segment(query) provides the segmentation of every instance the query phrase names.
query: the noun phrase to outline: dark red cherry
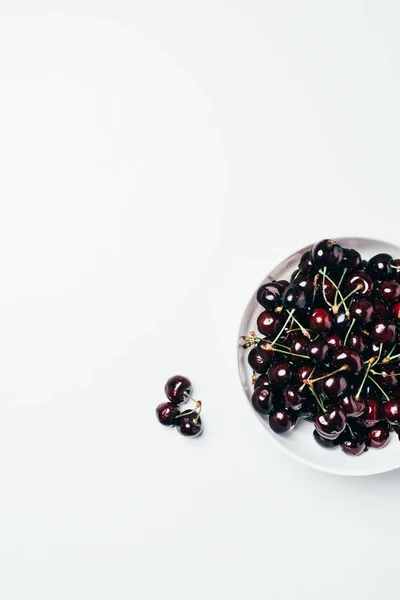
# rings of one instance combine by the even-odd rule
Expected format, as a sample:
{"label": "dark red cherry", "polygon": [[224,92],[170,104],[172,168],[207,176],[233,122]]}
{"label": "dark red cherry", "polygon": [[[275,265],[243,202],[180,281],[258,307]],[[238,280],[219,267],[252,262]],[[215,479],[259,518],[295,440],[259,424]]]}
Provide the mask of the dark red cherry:
{"label": "dark red cherry", "polygon": [[354,302],[351,307],[350,312],[352,318],[356,319],[356,321],[364,325],[370,323],[374,315],[374,308],[373,304],[369,301],[365,299],[359,299]]}
{"label": "dark red cherry", "polygon": [[296,424],[297,418],[296,413],[286,408],[276,408],[270,413],[269,420],[269,424],[271,428],[275,433],[280,434],[284,433],[290,430]]}
{"label": "dark red cherry", "polygon": [[257,299],[258,303],[262,305],[266,310],[272,311],[276,308],[281,305],[281,291],[277,286],[272,283],[266,283],[259,288],[257,292]]}
{"label": "dark red cherry", "polygon": [[325,339],[331,351],[333,351],[338,348],[343,346],[343,340],[337,333],[333,333],[326,336]]}
{"label": "dark red cherry", "polygon": [[[315,365],[311,364],[303,364],[301,365],[300,365],[296,373],[296,377],[295,378],[297,383],[300,385],[304,383],[304,380],[306,380],[310,378],[311,374],[315,368]],[[313,374],[314,376],[315,372],[315,370]]]}
{"label": "dark red cherry", "polygon": [[333,303],[335,298],[337,289],[331,281],[325,278],[325,282],[321,277],[318,284],[318,288],[321,292],[325,303],[325,297],[327,301]]}
{"label": "dark red cherry", "polygon": [[329,352],[329,346],[323,337],[313,341],[309,344],[308,353],[311,358],[316,362],[325,362],[328,356]]}
{"label": "dark red cherry", "polygon": [[331,440],[333,439],[327,439],[321,436],[316,429],[314,429],[313,434],[314,440],[321,446],[326,449],[333,449],[338,447],[338,443],[339,443],[337,439]]}
{"label": "dark red cherry", "polygon": [[301,287],[295,284],[291,284],[283,291],[282,302],[283,306],[288,310],[296,309],[300,310],[304,310],[307,306],[307,298],[305,292],[301,288]]}
{"label": "dark red cherry", "polygon": [[368,262],[367,269],[368,274],[374,279],[383,280],[391,279],[392,270],[391,263],[393,262],[393,258],[389,254],[385,253],[379,253],[371,258]]}
{"label": "dark red cherry", "polygon": [[299,269],[303,274],[308,275],[312,275],[317,271],[316,266],[311,260],[310,255],[310,251],[306,251],[302,256],[299,263]]}
{"label": "dark red cherry", "polygon": [[358,456],[365,452],[367,445],[367,437],[357,432],[352,435],[347,435],[345,439],[342,440],[341,447],[342,451],[346,454],[352,456]]}
{"label": "dark red cherry", "polygon": [[327,439],[336,439],[343,431],[346,425],[346,416],[340,406],[334,406],[329,408],[326,412],[320,413],[316,416],[314,422],[317,432],[323,437]]}
{"label": "dark red cherry", "polygon": [[275,354],[273,349],[270,344],[271,343],[267,340],[263,339],[264,340],[260,340],[260,341],[257,345],[258,352],[262,359],[269,364],[271,364],[274,358]]}
{"label": "dark red cherry", "polygon": [[310,328],[318,333],[329,333],[332,327],[333,323],[331,314],[326,309],[322,308],[317,308],[312,311],[309,320],[309,324]]}
{"label": "dark red cherry", "polygon": [[369,444],[370,442],[371,447],[378,448],[382,448],[388,444],[389,440],[389,436],[390,434],[389,429],[387,424],[383,422],[378,423],[368,430]]}
{"label": "dark red cherry", "polygon": [[382,413],[383,411],[383,416],[389,424],[400,426],[400,401],[396,400],[391,400],[387,402],[383,405]]}
{"label": "dark red cherry", "polygon": [[393,318],[397,321],[400,321],[400,302],[397,302],[392,308],[392,314]]}
{"label": "dark red cherry", "polygon": [[177,405],[171,402],[163,402],[157,406],[156,411],[156,416],[160,423],[166,426],[171,426],[175,425],[175,418],[179,413],[179,409]]}
{"label": "dark red cherry", "polygon": [[361,257],[359,253],[354,249],[350,249],[344,248],[344,254],[342,264],[341,266],[345,267],[350,270],[354,270],[360,265],[361,261]]}
{"label": "dark red cherry", "polygon": [[321,267],[326,266],[332,267],[338,265],[342,261],[344,254],[343,248],[338,243],[333,240],[325,239],[319,242],[318,242],[312,247],[310,256],[313,263]]}
{"label": "dark red cherry", "polygon": [[343,366],[347,366],[351,373],[358,374],[362,370],[363,366],[363,361],[361,355],[357,352],[346,347],[342,347],[334,351],[331,362],[332,367],[339,368]]}
{"label": "dark red cherry", "polygon": [[258,387],[266,387],[271,388],[271,384],[267,375],[261,375],[255,380],[254,385],[254,389],[256,389]]}
{"label": "dark red cherry", "polygon": [[335,399],[342,395],[349,387],[349,382],[347,377],[342,372],[338,372],[318,382],[321,392],[330,399]]}
{"label": "dark red cherry", "polygon": [[366,402],[361,401],[356,399],[351,393],[347,393],[339,400],[339,404],[346,416],[351,418],[360,417],[364,412],[366,408]]}
{"label": "dark red cherry", "polygon": [[379,320],[374,323],[371,330],[371,336],[373,340],[379,343],[388,344],[393,344],[396,338],[396,326],[392,323],[388,323],[387,321]]}
{"label": "dark red cherry", "polygon": [[291,361],[297,363],[305,361],[304,356],[308,356],[309,343],[310,345],[309,339],[304,336],[300,334],[300,335],[296,336],[293,341],[291,347],[291,353],[296,354],[302,355],[298,357],[292,356],[290,357]]}
{"label": "dark red cherry", "polygon": [[368,343],[367,344],[363,353],[363,357],[365,361],[366,360],[373,357],[378,357],[380,353],[380,358],[382,359],[387,355],[389,350],[387,348],[383,347],[381,354],[380,351],[380,344],[376,342],[372,341]]}
{"label": "dark red cherry", "polygon": [[283,386],[287,384],[290,380],[292,376],[292,369],[291,364],[287,362],[282,361],[271,365],[268,371],[268,376],[273,387],[274,386]]}
{"label": "dark red cherry", "polygon": [[273,408],[274,404],[277,400],[277,398],[274,394],[271,387],[259,387],[254,390],[252,395],[251,402],[254,408],[258,413],[263,414],[269,414]]}
{"label": "dark red cherry", "polygon": [[387,320],[391,319],[391,307],[387,305],[381,300],[378,298],[373,301],[374,308],[375,318],[382,320]]}
{"label": "dark red cherry", "polygon": [[299,286],[304,292],[308,296],[312,294],[314,290],[314,283],[313,278],[301,273],[296,277],[294,278],[293,283]]}
{"label": "dark red cherry", "polygon": [[291,409],[296,411],[302,409],[306,401],[305,394],[299,391],[298,387],[290,385],[283,389],[283,399],[286,406]]}
{"label": "dark red cherry", "polygon": [[266,372],[268,368],[270,363],[262,358],[259,353],[257,348],[253,347],[250,351],[248,355],[248,362],[251,368],[257,373],[262,374]]}
{"label": "dark red cherry", "polygon": [[192,394],[192,385],[189,379],[183,376],[177,375],[168,379],[165,385],[165,393],[169,401],[176,404],[186,401],[188,395]]}
{"label": "dark red cherry", "polygon": [[363,416],[363,420],[365,424],[369,427],[373,426],[383,418],[381,404],[379,400],[375,398],[368,398],[366,403],[366,407]]}
{"label": "dark red cherry", "polygon": [[202,432],[202,423],[200,417],[196,411],[190,411],[188,410],[181,413],[176,420],[176,428],[178,432],[182,435],[186,437],[195,437],[199,436]]}
{"label": "dark red cherry", "polygon": [[257,317],[257,327],[261,334],[268,337],[274,337],[279,331],[281,327],[281,323],[280,318],[277,313],[272,312],[268,311],[264,311]]}
{"label": "dark red cherry", "polygon": [[386,389],[391,389],[397,387],[398,381],[396,374],[400,367],[393,366],[388,364],[381,367],[379,371],[379,375],[376,373],[374,373],[374,377],[377,381],[380,386]]}
{"label": "dark red cherry", "polygon": [[350,333],[350,334],[347,340],[346,345],[351,349],[359,353],[363,353],[367,345],[365,340],[361,334],[354,333]]}
{"label": "dark red cherry", "polygon": [[288,287],[289,285],[289,281],[281,279],[276,282],[278,284],[282,287],[282,291]]}
{"label": "dark red cherry", "polygon": [[357,290],[354,295],[356,297],[366,297],[370,296],[374,288],[373,282],[371,278],[368,274],[361,271],[357,271],[348,277],[345,282],[345,286],[348,293],[352,292]]}
{"label": "dark red cherry", "polygon": [[396,281],[400,283],[400,259],[394,259],[391,264],[393,269],[392,274],[392,278]]}
{"label": "dark red cherry", "polygon": [[400,297],[400,283],[393,280],[388,280],[390,281],[385,281],[381,283],[378,289],[378,296],[382,301],[390,304],[396,302]]}

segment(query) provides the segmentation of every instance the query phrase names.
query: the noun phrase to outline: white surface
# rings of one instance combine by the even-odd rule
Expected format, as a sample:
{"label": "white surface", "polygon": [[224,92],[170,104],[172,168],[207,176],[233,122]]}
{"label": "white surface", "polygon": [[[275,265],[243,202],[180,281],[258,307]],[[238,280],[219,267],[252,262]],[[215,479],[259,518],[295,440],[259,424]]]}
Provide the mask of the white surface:
{"label": "white surface", "polygon": [[[287,254],[318,236],[356,235],[398,241],[400,105],[398,24],[400,8],[397,2],[264,1],[179,0],[55,0],[2,0],[0,7],[0,227],[1,283],[0,306],[0,596],[6,600],[178,600],[189,599],[313,600],[392,595],[397,583],[400,472],[360,479],[334,477],[312,471],[282,454],[269,440],[246,404],[236,368],[236,333],[248,298],[260,279]],[[162,397],[164,380],[176,371],[190,376],[204,405],[205,436],[189,442],[156,424],[153,410]]]}

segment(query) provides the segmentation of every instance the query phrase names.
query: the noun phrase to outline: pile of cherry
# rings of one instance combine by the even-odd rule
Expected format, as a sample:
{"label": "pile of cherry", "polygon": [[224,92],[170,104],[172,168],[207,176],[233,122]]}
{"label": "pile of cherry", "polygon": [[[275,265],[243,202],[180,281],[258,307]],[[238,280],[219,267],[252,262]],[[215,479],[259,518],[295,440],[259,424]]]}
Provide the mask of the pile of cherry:
{"label": "pile of cherry", "polygon": [[280,280],[262,285],[257,292],[257,301],[263,308],[257,319],[258,336],[254,331],[244,338],[243,348],[251,348],[247,359],[253,371],[254,390],[251,404],[257,412],[269,416],[269,424],[273,431],[281,435],[294,427],[299,418],[314,422],[313,436],[317,443],[326,448],[334,448],[340,445],[345,453],[354,456],[360,455],[370,447],[381,448],[388,443],[391,430],[400,435],[400,260],[384,253],[374,256],[368,261],[364,260],[356,250],[344,248],[332,240],[321,240],[303,255],[290,281]]}
{"label": "pile of cherry", "polygon": [[[167,380],[165,387],[165,391],[168,401],[158,405],[156,409],[156,417],[161,424],[168,427],[175,427],[178,432],[186,437],[198,437],[202,432],[203,428],[200,414],[202,405],[201,401],[195,399],[191,396],[192,392],[192,385],[190,380],[184,376],[176,375]],[[179,405],[187,402],[190,398],[195,404],[195,408],[180,411]]]}

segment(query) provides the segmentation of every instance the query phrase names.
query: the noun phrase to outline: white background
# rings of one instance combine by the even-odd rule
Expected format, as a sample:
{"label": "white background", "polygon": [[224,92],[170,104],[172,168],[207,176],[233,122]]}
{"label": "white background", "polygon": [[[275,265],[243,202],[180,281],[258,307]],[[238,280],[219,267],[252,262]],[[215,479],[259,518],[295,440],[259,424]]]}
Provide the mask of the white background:
{"label": "white background", "polygon": [[[280,453],[250,410],[239,383],[236,362],[236,336],[244,308],[257,283],[286,255],[317,238],[354,234],[398,241],[400,107],[399,3],[386,1],[107,0],[29,1],[0,0],[0,594],[2,600],[197,600],[210,599],[329,600],[393,596],[397,588],[400,475],[396,472],[371,478],[342,478],[311,471]],[[187,441],[156,423],[153,409],[162,400],[165,379],[176,372],[190,376],[204,405],[204,436]]]}

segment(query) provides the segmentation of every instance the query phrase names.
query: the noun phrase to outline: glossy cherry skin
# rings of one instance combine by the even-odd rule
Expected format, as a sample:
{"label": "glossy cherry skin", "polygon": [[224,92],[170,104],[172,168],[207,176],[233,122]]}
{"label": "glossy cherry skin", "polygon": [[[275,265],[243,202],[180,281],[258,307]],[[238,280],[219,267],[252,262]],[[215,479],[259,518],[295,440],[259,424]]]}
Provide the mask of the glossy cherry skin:
{"label": "glossy cherry skin", "polygon": [[358,271],[350,275],[350,277],[346,279],[345,283],[345,287],[348,293],[349,293],[357,289],[357,292],[353,295],[356,297],[366,297],[370,296],[374,288],[374,284],[371,278],[368,274],[361,271]]}
{"label": "glossy cherry skin", "polygon": [[350,311],[351,317],[355,319],[359,323],[365,325],[371,322],[374,316],[374,308],[373,304],[369,301],[365,299],[359,299],[354,302],[351,307]]}
{"label": "glossy cherry skin", "polygon": [[347,377],[342,373],[344,372],[339,372],[318,382],[320,391],[324,394],[330,399],[335,399],[339,397],[347,390],[349,386],[349,382]]}
{"label": "glossy cherry skin", "polygon": [[280,318],[277,313],[272,312],[268,311],[264,311],[257,317],[257,328],[261,334],[267,337],[272,337],[276,335],[279,331],[281,327],[281,323]]}
{"label": "glossy cherry skin", "polygon": [[375,398],[368,398],[366,403],[366,407],[363,416],[363,420],[365,424],[369,427],[373,426],[380,421],[383,417],[381,404],[379,400]]}
{"label": "glossy cherry skin", "polygon": [[271,384],[267,375],[263,374],[265,375],[259,375],[259,377],[255,380],[254,385],[254,389],[256,389],[258,387],[266,387],[271,388]]}
{"label": "glossy cherry skin", "polygon": [[346,347],[342,347],[334,351],[331,362],[332,367],[335,369],[339,368],[343,366],[347,366],[350,372],[357,374],[362,370],[363,366],[363,361],[361,355],[357,352]]}
{"label": "glossy cherry skin", "polygon": [[268,340],[260,340],[260,341],[257,345],[257,349],[259,354],[262,358],[263,360],[269,364],[271,364],[275,356],[274,350],[271,346],[270,348],[270,344]]}
{"label": "glossy cherry skin", "polygon": [[400,302],[397,302],[392,308],[392,314],[393,318],[397,321],[400,321]]}
{"label": "glossy cherry skin", "polygon": [[332,282],[330,280],[326,279],[325,278],[325,282],[322,277],[321,277],[318,283],[318,288],[321,292],[324,303],[325,303],[325,297],[329,302],[333,303],[336,295],[336,289]]}
{"label": "glossy cherry skin", "polygon": [[303,392],[302,394],[297,387],[293,385],[289,385],[283,389],[283,399],[286,406],[291,409],[297,411],[302,409],[306,401],[306,398]]}
{"label": "glossy cherry skin", "polygon": [[290,356],[291,361],[297,363],[305,361],[304,356],[307,356],[310,343],[308,338],[302,335],[300,335],[295,337],[291,345],[291,353],[296,354],[303,355],[299,357]]}
{"label": "glossy cherry skin", "polygon": [[268,368],[270,363],[262,358],[259,353],[257,348],[253,347],[250,351],[248,355],[248,362],[251,368],[257,373],[262,374],[266,372]]}
{"label": "glossy cherry skin", "polygon": [[307,296],[309,296],[313,293],[314,289],[314,283],[313,278],[304,274],[300,273],[297,277],[294,278],[293,283],[299,286],[304,292]]}
{"label": "glossy cherry skin", "polygon": [[392,270],[393,268],[392,274],[392,278],[396,281],[400,283],[400,259],[396,259],[392,261]]}
{"label": "glossy cherry skin", "polygon": [[196,437],[201,434],[203,429],[201,419],[197,412],[184,411],[179,418],[176,419],[176,428],[178,432],[182,435],[186,437]]}
{"label": "glossy cherry skin", "polygon": [[309,344],[308,353],[311,358],[316,362],[325,362],[328,356],[330,349],[328,344],[323,337],[313,341]]}
{"label": "glossy cherry skin", "polygon": [[343,248],[338,243],[333,240],[328,239],[324,239],[317,243],[312,247],[310,256],[313,263],[320,267],[326,266],[333,267],[337,265],[342,261],[344,254]]}
{"label": "glossy cherry skin", "polygon": [[378,289],[378,295],[381,300],[385,303],[391,304],[399,300],[400,296],[400,283],[393,280],[388,280],[390,281],[385,281],[381,283]]}
{"label": "glossy cherry skin", "polygon": [[345,338],[345,332],[346,334],[349,324],[349,320],[344,312],[339,311],[338,313],[333,315],[333,331],[336,332],[340,332]]}
{"label": "glossy cherry skin", "polygon": [[257,387],[254,391],[252,395],[251,402],[254,408],[258,413],[263,414],[269,414],[273,408],[274,404],[277,400],[277,398],[274,394],[271,387]]}
{"label": "glossy cherry skin", "polygon": [[375,279],[382,280],[386,280],[391,279],[392,271],[391,263],[393,262],[393,258],[389,254],[385,253],[379,253],[371,258],[368,262],[367,271],[370,276]]}
{"label": "glossy cherry skin", "polygon": [[389,424],[399,426],[400,424],[400,401],[396,400],[391,400],[387,402],[383,405],[382,413],[383,411],[383,416]]}
{"label": "glossy cherry skin", "polygon": [[361,334],[351,333],[350,334],[346,343],[348,347],[349,348],[359,353],[363,353],[367,345],[365,340]]}
{"label": "glossy cherry skin", "polygon": [[156,410],[156,414],[158,421],[162,424],[166,426],[171,426],[175,425],[175,417],[180,413],[179,409],[177,405],[171,402],[163,402],[157,406]]}
{"label": "glossy cherry skin", "polygon": [[314,440],[322,447],[326,449],[332,449],[337,448],[339,443],[337,439],[327,439],[321,436],[316,429],[314,429],[313,434]]}
{"label": "glossy cherry skin", "polygon": [[[363,353],[363,357],[365,361],[366,360],[373,357],[378,357],[380,352],[380,344],[376,342],[372,341],[369,343],[367,343],[366,347]],[[380,354],[382,360],[388,353],[388,348],[383,347],[382,349],[381,356]]]}
{"label": "glossy cherry skin", "polygon": [[374,323],[371,329],[371,336],[373,340],[379,343],[388,344],[393,344],[396,338],[396,325],[392,323],[388,323],[387,321],[379,320]]}
{"label": "glossy cherry skin", "polygon": [[288,310],[297,309],[303,311],[307,306],[307,298],[305,292],[296,284],[291,284],[283,291],[282,302],[283,306]]}
{"label": "glossy cherry skin", "polygon": [[330,334],[325,337],[325,340],[329,346],[330,350],[332,351],[343,346],[343,339],[336,333],[332,333],[334,334]]}
{"label": "glossy cherry skin", "polygon": [[186,401],[188,395],[191,395],[192,391],[192,385],[189,379],[183,376],[176,375],[168,379],[165,385],[165,393],[169,401],[175,404],[178,404]]}
{"label": "glossy cherry skin", "polygon": [[389,440],[389,434],[390,436],[389,428],[387,424],[383,422],[378,423],[368,430],[369,444],[370,442],[371,447],[378,448],[382,448],[388,444]]}
{"label": "glossy cherry skin", "polygon": [[356,399],[351,393],[347,393],[339,400],[339,404],[347,417],[353,418],[362,416],[365,411],[366,407],[366,402],[361,401]]}
{"label": "glossy cherry skin", "polygon": [[344,254],[342,264],[341,266],[345,267],[351,270],[354,270],[360,265],[361,261],[361,257],[359,253],[354,249],[350,249],[344,248]]}
{"label": "glossy cherry skin", "polygon": [[281,279],[275,282],[280,285],[282,289],[282,291],[288,287],[289,285],[289,281]]}
{"label": "glossy cherry skin", "polygon": [[269,420],[269,424],[271,428],[275,433],[280,434],[286,433],[288,431],[296,424],[297,418],[296,413],[286,408],[276,408],[270,413]]}
{"label": "glossy cherry skin", "polygon": [[281,305],[281,291],[278,287],[271,283],[266,283],[261,286],[257,292],[257,299],[258,303],[266,309],[272,311],[276,308]]}
{"label": "glossy cherry skin", "polygon": [[317,308],[312,311],[309,320],[309,324],[310,328],[318,333],[329,333],[332,327],[333,323],[332,317],[330,313],[326,309],[322,308]]}
{"label": "glossy cherry skin", "polygon": [[329,408],[326,412],[320,413],[316,416],[314,422],[317,432],[323,437],[327,439],[336,439],[343,431],[346,425],[346,417],[340,406],[334,406]]}
{"label": "glossy cherry skin", "polygon": [[382,320],[387,320],[391,319],[391,307],[387,305],[381,300],[378,298],[373,301],[375,316],[375,318]]}
{"label": "glossy cherry skin", "polygon": [[[297,371],[295,379],[298,384],[300,385],[304,383],[304,380],[306,380],[310,378],[311,374],[315,368],[315,365],[311,364],[311,360],[309,365],[309,363],[308,363],[301,365],[300,366]],[[314,370],[313,376],[315,375],[315,371]]]}
{"label": "glossy cherry skin", "polygon": [[367,438],[361,434],[355,433],[353,438],[350,434],[341,442],[341,448],[344,453],[351,456],[358,456],[364,453],[367,447]]}
{"label": "glossy cherry skin", "polygon": [[310,252],[311,251],[306,251],[302,256],[299,263],[299,269],[303,274],[308,275],[312,275],[316,272],[317,268],[315,264],[311,261]]}
{"label": "glossy cherry skin", "polygon": [[380,375],[373,375],[376,380],[381,387],[388,389],[396,388],[398,384],[398,380],[396,374],[399,370],[399,367],[394,366],[389,364],[381,366],[381,368],[377,367],[379,371]]}
{"label": "glossy cherry skin", "polygon": [[291,364],[287,362],[281,361],[271,365],[268,371],[268,376],[272,385],[281,387],[288,384],[292,376],[292,369]]}

